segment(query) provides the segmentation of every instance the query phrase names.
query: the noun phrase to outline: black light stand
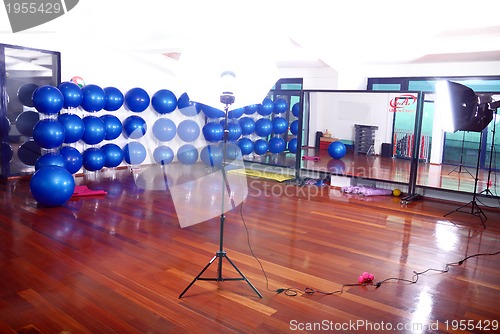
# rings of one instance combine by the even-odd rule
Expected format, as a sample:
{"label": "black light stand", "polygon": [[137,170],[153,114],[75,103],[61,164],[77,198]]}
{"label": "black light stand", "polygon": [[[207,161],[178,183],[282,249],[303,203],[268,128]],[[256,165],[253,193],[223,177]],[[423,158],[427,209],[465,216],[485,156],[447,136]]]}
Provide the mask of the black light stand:
{"label": "black light stand", "polygon": [[487,178],[486,189],[485,189],[479,193],[481,194],[485,193],[484,194],[488,196],[494,196],[494,195],[490,190],[491,175],[492,169],[493,153],[495,149],[494,146],[495,141],[496,125],[496,121],[497,111],[495,108],[493,120],[492,138],[490,150],[490,158],[488,170],[488,176]]}
{"label": "black light stand", "polygon": [[[215,281],[219,282],[226,281],[246,281],[248,284],[259,297],[262,298],[261,294],[230,259],[223,247],[224,235],[224,225],[225,221],[224,208],[225,188],[229,186],[225,169],[226,165],[226,147],[229,133],[228,126],[228,114],[229,106],[234,103],[235,99],[234,95],[229,92],[223,92],[220,98],[221,103],[225,104],[225,124],[223,144],[223,162],[221,170],[223,178],[222,195],[222,206],[220,218],[220,226],[219,249],[204,268],[199,273],[184,290],[179,296],[180,299],[190,288],[196,281]],[[223,259],[226,259],[241,277],[235,277],[227,278],[223,277]],[[201,277],[204,273],[218,258],[217,277]]]}
{"label": "black light stand", "polygon": [[[461,151],[460,158],[460,163],[458,166],[448,173],[448,175],[449,175],[454,172],[456,172],[460,174],[463,173],[467,173],[472,177],[474,177],[470,171],[464,166],[463,165],[464,144],[465,142],[465,131],[463,131],[463,135]],[[463,169],[464,171],[461,170]]]}
{"label": "black light stand", "polygon": [[[455,212],[461,212],[468,213],[475,216],[479,217],[484,228],[486,228],[485,222],[487,219],[487,217],[483,211],[479,206],[476,199],[477,197],[477,187],[479,174],[480,162],[480,155],[482,144],[482,134],[481,132],[479,144],[477,161],[474,187],[473,196],[471,201],[444,215],[445,217]],[[470,211],[463,210],[470,205]]]}

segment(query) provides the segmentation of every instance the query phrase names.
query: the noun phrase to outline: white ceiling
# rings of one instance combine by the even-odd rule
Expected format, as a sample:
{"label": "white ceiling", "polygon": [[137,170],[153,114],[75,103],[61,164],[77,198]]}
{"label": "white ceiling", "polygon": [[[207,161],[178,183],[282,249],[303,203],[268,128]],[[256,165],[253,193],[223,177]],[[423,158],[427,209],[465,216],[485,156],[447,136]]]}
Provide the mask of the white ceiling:
{"label": "white ceiling", "polygon": [[[161,55],[175,60],[187,48],[201,40],[211,44],[205,51],[207,56],[234,47],[235,40],[241,43],[241,52],[256,52],[267,54],[275,60],[280,68],[317,68],[330,67],[334,69],[363,66],[484,61],[500,61],[500,18],[500,0],[476,0],[472,5],[464,1],[448,0],[423,0],[411,2],[396,0],[362,1],[298,0],[255,0],[251,1],[223,0],[147,0],[137,1],[109,0],[81,0],[75,8],[63,16],[40,26],[16,34],[20,39],[24,36],[47,36],[81,41],[82,51],[87,52],[96,47],[109,47],[119,50]],[[0,41],[9,34],[10,26],[6,15],[3,11],[0,15]]]}

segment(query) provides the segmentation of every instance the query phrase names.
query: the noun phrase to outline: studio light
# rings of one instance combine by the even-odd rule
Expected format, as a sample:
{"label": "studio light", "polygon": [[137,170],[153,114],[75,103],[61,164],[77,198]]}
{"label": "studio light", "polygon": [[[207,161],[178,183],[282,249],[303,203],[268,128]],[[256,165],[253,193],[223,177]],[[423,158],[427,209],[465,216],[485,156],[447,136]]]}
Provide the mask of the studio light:
{"label": "studio light", "polygon": [[436,84],[436,109],[442,116],[442,129],[447,132],[468,131],[479,132],[486,128],[493,118],[493,111],[489,103],[482,103],[479,96],[470,88],[455,82],[447,81],[441,81]]}

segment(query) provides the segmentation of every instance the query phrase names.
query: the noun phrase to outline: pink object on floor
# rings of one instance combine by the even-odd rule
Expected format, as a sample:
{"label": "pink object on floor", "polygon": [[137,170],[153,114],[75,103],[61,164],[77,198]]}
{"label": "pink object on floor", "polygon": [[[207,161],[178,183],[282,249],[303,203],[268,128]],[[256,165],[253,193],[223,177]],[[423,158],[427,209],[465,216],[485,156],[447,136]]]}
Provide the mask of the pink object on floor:
{"label": "pink object on floor", "polygon": [[74,192],[73,193],[73,197],[90,196],[102,195],[106,195],[107,193],[106,191],[102,190],[92,190],[90,189],[85,185],[81,186],[75,186]]}

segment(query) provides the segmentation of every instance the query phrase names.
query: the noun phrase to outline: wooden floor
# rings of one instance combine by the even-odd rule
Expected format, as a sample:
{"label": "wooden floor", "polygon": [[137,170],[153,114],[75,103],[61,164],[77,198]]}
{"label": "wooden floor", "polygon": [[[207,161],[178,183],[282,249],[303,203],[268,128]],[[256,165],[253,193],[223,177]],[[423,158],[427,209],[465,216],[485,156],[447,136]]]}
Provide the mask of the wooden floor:
{"label": "wooden floor", "polygon": [[[304,332],[386,333],[432,333],[454,333],[461,326],[471,333],[493,333],[500,320],[500,255],[474,255],[500,252],[500,213],[484,207],[488,219],[484,229],[478,217],[467,213],[454,213],[446,218],[442,216],[455,209],[457,204],[424,199],[403,207],[397,198],[388,196],[364,198],[346,197],[333,188],[310,186],[304,187],[252,178],[248,178],[248,195],[244,203],[226,214],[224,246],[228,256],[263,296],[259,298],[245,281],[198,281],[179,299],[180,294],[219,250],[219,217],[185,228],[180,228],[169,190],[145,190],[136,185],[134,174],[125,168],[113,174],[77,178],[77,183],[109,192],[104,196],[73,199],[62,207],[46,208],[39,206],[31,196],[27,178],[0,182],[0,333],[279,333]],[[380,286],[341,286],[355,283],[363,272],[371,272]],[[224,258],[222,278],[240,278]],[[217,277],[217,259],[204,275],[209,278]],[[419,281],[413,284],[388,278],[398,278]],[[265,275],[249,248],[249,244],[265,271]],[[430,268],[450,270],[445,273],[425,270]],[[320,292],[342,291],[327,296]],[[300,291],[307,288],[315,292],[307,294]],[[277,293],[277,289],[298,289]]]}

